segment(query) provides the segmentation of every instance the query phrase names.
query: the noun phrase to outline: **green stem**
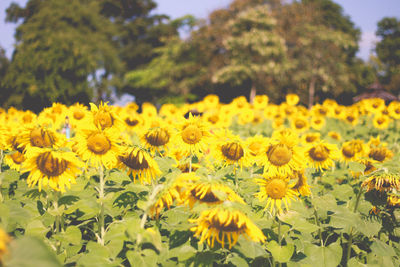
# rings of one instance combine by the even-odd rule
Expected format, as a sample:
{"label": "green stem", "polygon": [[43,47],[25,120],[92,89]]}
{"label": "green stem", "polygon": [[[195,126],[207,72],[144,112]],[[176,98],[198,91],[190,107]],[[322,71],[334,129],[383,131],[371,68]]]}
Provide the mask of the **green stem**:
{"label": "green stem", "polygon": [[192,171],[192,157],[193,157],[191,153],[189,161],[189,173],[193,172]]}
{"label": "green stem", "polygon": [[104,166],[100,165],[99,170],[99,190],[100,210],[99,218],[98,223],[99,221],[98,228],[99,226],[98,232],[99,230],[98,237],[98,243],[99,243],[104,246],[104,237],[105,233],[104,220],[104,187],[105,183],[104,178],[104,172],[103,167]]}
{"label": "green stem", "polygon": [[237,169],[238,168],[234,167],[234,171],[235,185],[236,189],[238,189],[238,182]]}
{"label": "green stem", "polygon": [[[351,227],[349,237],[348,245],[346,255],[346,262],[347,264],[349,260],[351,255],[351,250],[353,239],[353,227]],[[357,195],[356,201],[353,212],[357,212],[358,207],[359,203],[362,193],[362,189],[361,187]]]}
{"label": "green stem", "polygon": [[321,246],[324,247],[324,245],[322,237],[322,232],[320,226],[320,224],[317,212],[314,206],[314,214],[315,222],[319,228],[318,230],[318,234],[320,239]]}

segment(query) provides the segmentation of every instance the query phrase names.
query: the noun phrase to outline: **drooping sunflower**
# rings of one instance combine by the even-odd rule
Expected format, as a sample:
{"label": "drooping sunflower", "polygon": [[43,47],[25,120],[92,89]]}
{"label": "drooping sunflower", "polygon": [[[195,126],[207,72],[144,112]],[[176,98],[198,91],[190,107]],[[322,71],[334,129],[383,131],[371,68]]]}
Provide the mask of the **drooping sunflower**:
{"label": "drooping sunflower", "polygon": [[223,166],[229,165],[233,165],[242,167],[244,166],[248,166],[250,162],[249,161],[248,152],[246,147],[244,143],[238,135],[234,135],[231,131],[227,130],[221,130],[215,134],[214,143],[212,146],[211,152],[213,156],[216,160],[222,162]]}
{"label": "drooping sunflower", "polygon": [[56,148],[60,147],[64,145],[66,141],[65,136],[58,133],[49,128],[41,126],[33,126],[29,127],[22,131],[20,141],[20,146],[28,150],[32,147],[47,148]]}
{"label": "drooping sunflower", "polygon": [[370,148],[368,156],[369,158],[377,161],[382,162],[386,161],[388,159],[392,158],[394,154],[391,150],[386,147],[382,146],[383,147],[374,147]]}
{"label": "drooping sunflower", "polygon": [[339,151],[336,145],[327,143],[323,141],[319,141],[321,142],[310,144],[305,150],[305,156],[309,164],[314,168],[318,170],[328,169],[334,165],[334,160],[338,160],[340,156]]}
{"label": "drooping sunflower", "polygon": [[82,171],[84,164],[77,156],[75,153],[63,150],[56,150],[49,148],[40,148],[34,147],[26,152],[26,159],[23,164],[22,169],[25,171],[29,171],[27,182],[30,187],[38,184],[39,192],[44,187],[48,186],[57,191],[65,192],[65,187],[70,188],[71,184],[74,184],[76,178]]}
{"label": "drooping sunflower", "polygon": [[290,179],[282,176],[265,176],[264,175],[265,179],[256,179],[256,183],[260,186],[260,191],[254,195],[261,201],[267,201],[265,208],[266,211],[269,207],[269,212],[272,214],[278,213],[276,214],[283,213],[282,204],[287,211],[292,200],[296,198],[298,194],[293,188],[294,185],[289,183]]}
{"label": "drooping sunflower", "polygon": [[348,162],[349,161],[354,161],[361,157],[366,156],[368,155],[368,151],[369,151],[368,147],[364,144],[362,140],[352,140],[346,142],[342,144],[341,153],[341,157],[344,161]]}
{"label": "drooping sunflower", "polygon": [[274,132],[274,133],[268,145],[269,146],[264,147],[260,162],[264,167],[264,174],[269,176],[284,175],[290,175],[296,170],[302,169],[304,163],[302,159],[303,155],[303,150],[298,144],[298,138],[296,134],[289,130],[285,130],[281,131]]}
{"label": "drooping sunflower", "polygon": [[228,186],[218,181],[208,180],[199,179],[186,189],[184,195],[185,204],[187,204],[191,209],[197,203],[203,203],[209,205],[215,205],[223,203],[226,200],[233,202],[244,203],[243,199],[238,195]]}
{"label": "drooping sunflower", "polygon": [[394,189],[398,191],[400,188],[400,178],[398,174],[389,173],[383,172],[385,173],[378,173],[374,175],[373,175],[367,179],[362,183],[362,187],[366,187],[368,192],[374,189],[381,192],[385,192],[390,191]]}
{"label": "drooping sunflower", "polygon": [[184,121],[178,126],[178,130],[174,137],[174,142],[178,148],[182,150],[184,154],[185,153],[191,155],[195,155],[199,158],[202,154],[207,148],[207,142],[210,136],[207,126],[202,122],[198,116],[193,116],[191,112],[188,119]]}
{"label": "drooping sunflower", "polygon": [[100,130],[98,129],[83,129],[77,133],[74,139],[75,143],[74,150],[87,164],[87,166],[91,166],[97,168],[102,165],[109,169],[115,167],[117,163],[117,158],[119,154],[119,147],[118,143],[119,133],[111,129]]}
{"label": "drooping sunflower", "polygon": [[378,169],[373,165],[377,162],[375,160],[371,159],[369,159],[361,158],[356,161],[364,165],[365,165],[365,169],[361,172],[355,172],[351,171],[352,175],[354,178],[358,178],[362,175],[367,175]]}
{"label": "drooping sunflower", "polygon": [[395,195],[389,195],[387,199],[387,205],[391,207],[400,207],[400,197]]}
{"label": "drooping sunflower", "polygon": [[119,155],[118,160],[119,164],[118,165],[119,168],[128,170],[128,174],[132,174],[134,181],[135,181],[137,176],[142,184],[151,184],[152,179],[156,179],[157,176],[161,174],[158,165],[155,161],[146,150],[140,148],[135,146],[132,147],[126,147],[122,149],[122,153]]}
{"label": "drooping sunflower", "polygon": [[238,210],[220,207],[217,207],[212,209],[203,211],[197,219],[190,219],[189,222],[197,224],[189,230],[194,232],[194,237],[200,237],[200,244],[207,240],[207,244],[211,247],[214,247],[215,240],[224,247],[226,241],[228,244],[230,249],[236,244],[240,235],[244,235],[248,238],[255,242],[264,242],[266,238],[262,232],[245,214]]}

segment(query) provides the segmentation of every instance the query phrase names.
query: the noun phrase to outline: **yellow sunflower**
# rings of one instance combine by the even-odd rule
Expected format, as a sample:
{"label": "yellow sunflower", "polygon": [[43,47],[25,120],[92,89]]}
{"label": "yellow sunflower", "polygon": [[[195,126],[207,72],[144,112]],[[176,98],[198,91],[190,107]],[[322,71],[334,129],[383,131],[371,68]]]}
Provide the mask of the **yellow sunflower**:
{"label": "yellow sunflower", "polygon": [[33,127],[26,128],[21,134],[20,142],[20,146],[30,150],[31,147],[48,148],[57,148],[63,146],[66,142],[65,136],[58,133],[49,128],[41,126],[31,126]]}
{"label": "yellow sunflower", "polygon": [[321,141],[320,142],[311,144],[305,149],[305,156],[308,161],[311,165],[314,168],[321,171],[324,169],[328,169],[334,165],[334,161],[332,160],[337,160],[340,156],[338,148],[335,144],[329,144],[325,142]]}
{"label": "yellow sunflower", "polygon": [[265,179],[256,179],[256,183],[260,186],[260,191],[254,195],[261,201],[267,200],[265,210],[269,209],[270,214],[276,214],[283,213],[282,204],[287,211],[292,199],[296,198],[298,194],[293,188],[293,184],[289,184],[289,179],[282,176],[265,176],[264,175]]}
{"label": "yellow sunflower", "polygon": [[296,171],[290,179],[293,180],[297,180],[295,184],[292,188],[292,189],[296,191],[302,196],[310,196],[311,194],[310,186],[309,186],[307,182],[307,178],[305,175],[304,170],[299,170],[301,171]]}
{"label": "yellow sunflower", "polygon": [[390,117],[396,120],[399,120],[400,118],[400,102],[398,101],[393,101],[389,104],[388,108],[388,112]]}
{"label": "yellow sunflower", "polygon": [[300,133],[305,131],[309,129],[310,125],[306,117],[300,116],[293,116],[291,119],[291,128],[297,132]]}
{"label": "yellow sunflower", "polygon": [[391,121],[389,116],[381,114],[376,114],[373,119],[373,124],[375,128],[380,129],[384,129],[388,128],[390,121]]}
{"label": "yellow sunflower", "polygon": [[356,161],[364,165],[365,165],[365,170],[364,168],[363,172],[355,172],[351,171],[352,175],[355,178],[359,178],[362,174],[367,175],[378,169],[374,166],[374,163],[377,161],[370,159],[366,159],[362,158],[364,159],[359,159]]}
{"label": "yellow sunflower", "polygon": [[387,199],[387,202],[388,206],[393,207],[400,207],[400,197],[395,195],[389,195]]}
{"label": "yellow sunflower", "polygon": [[321,130],[325,125],[325,118],[322,116],[314,116],[311,118],[311,122],[310,124],[313,129],[317,130]]}
{"label": "yellow sunflower", "polygon": [[240,235],[243,235],[255,242],[264,242],[266,238],[262,232],[245,214],[238,210],[218,207],[212,209],[203,211],[197,219],[190,219],[189,222],[197,224],[189,230],[194,232],[194,237],[200,237],[200,244],[207,240],[207,242],[210,247],[214,247],[215,240],[224,247],[226,241],[228,244],[230,249],[236,244]]}
{"label": "yellow sunflower", "polygon": [[23,164],[23,171],[29,171],[27,182],[30,187],[38,184],[39,192],[44,187],[48,186],[57,191],[65,192],[65,187],[70,188],[70,185],[75,183],[76,176],[77,176],[82,172],[83,162],[72,152],[61,150],[54,150],[50,148],[38,148],[34,147],[26,152],[26,159]]}
{"label": "yellow sunflower", "polygon": [[305,144],[309,144],[317,142],[321,141],[320,140],[320,133],[318,132],[311,132],[309,133],[303,134],[301,137],[302,142]]}
{"label": "yellow sunflower", "polygon": [[152,179],[156,179],[157,176],[161,174],[158,165],[153,158],[149,155],[147,151],[138,147],[124,147],[122,151],[118,158],[119,163],[118,166],[121,169],[128,169],[128,174],[132,174],[134,181],[136,180],[136,177],[138,177],[141,183],[144,184],[146,183],[151,184]]}
{"label": "yellow sunflower", "polygon": [[25,155],[19,151],[14,151],[7,154],[4,157],[4,161],[6,165],[7,165],[12,169],[19,171],[21,168],[22,164],[25,160]]}
{"label": "yellow sunflower", "polygon": [[341,156],[344,161],[354,161],[361,157],[368,155],[368,151],[369,151],[368,147],[364,144],[362,140],[352,140],[346,142],[342,144],[341,152]]}
{"label": "yellow sunflower", "polygon": [[8,248],[7,250],[8,245],[11,241],[11,239],[9,235],[1,228],[0,229],[0,265],[2,265],[2,259],[4,255],[8,253]]}
{"label": "yellow sunflower", "polygon": [[297,136],[290,131],[285,130],[287,131],[275,132],[272,137],[269,144],[263,148],[263,152],[261,155],[260,162],[264,167],[264,174],[269,176],[284,175],[290,175],[293,171],[302,169],[303,165],[303,152],[302,148],[298,144],[298,140]]}
{"label": "yellow sunflower", "polygon": [[227,130],[221,130],[215,134],[214,143],[212,147],[211,152],[214,158],[219,161],[223,163],[223,166],[230,165],[240,166],[240,168],[245,167],[249,165],[248,151],[244,143],[238,135],[233,135],[231,131]]}
{"label": "yellow sunflower", "polygon": [[389,149],[385,147],[372,147],[374,148],[370,148],[368,156],[369,158],[377,161],[382,162],[386,161],[388,159],[392,158],[394,155],[394,153]]}
{"label": "yellow sunflower", "polygon": [[259,110],[263,110],[268,107],[269,97],[267,95],[256,95],[254,99],[253,105],[255,109]]}
{"label": "yellow sunflower", "polygon": [[91,103],[90,104],[90,110],[92,115],[92,119],[94,124],[98,129],[103,130],[111,127],[117,130],[121,130],[123,125],[121,121],[114,111],[113,108],[106,103],[101,102],[98,108],[95,104]]}
{"label": "yellow sunflower", "polygon": [[238,195],[229,187],[217,181],[207,180],[202,180],[200,179],[195,182],[189,187],[186,189],[184,199],[186,204],[191,208],[197,203],[203,203],[209,205],[215,205],[223,203],[226,200],[245,204],[244,203],[243,199]]}
{"label": "yellow sunflower", "polygon": [[190,112],[189,118],[179,125],[178,126],[178,131],[175,137],[175,143],[178,148],[182,150],[184,154],[196,155],[199,158],[207,149],[207,142],[209,138],[210,134],[206,125],[202,122],[198,116],[194,117]]}
{"label": "yellow sunflower", "polygon": [[117,143],[119,137],[119,133],[111,129],[102,130],[96,129],[83,129],[76,134],[74,141],[75,141],[74,150],[87,164],[87,166],[91,166],[97,168],[101,165],[104,165],[106,168],[111,169],[116,166],[117,162],[117,158],[119,154],[119,147]]}
{"label": "yellow sunflower", "polygon": [[263,148],[267,146],[269,141],[269,139],[265,137],[260,135],[258,135],[247,138],[245,142],[247,149],[249,153],[249,161],[257,165],[261,164],[260,163],[260,159],[263,152]]}
{"label": "yellow sunflower", "polygon": [[335,140],[339,141],[341,140],[341,136],[340,133],[334,131],[330,131],[329,133],[328,131],[328,136]]}
{"label": "yellow sunflower", "polygon": [[298,95],[296,94],[287,94],[286,97],[286,103],[291,106],[293,106],[297,105],[300,99]]}
{"label": "yellow sunflower", "polygon": [[163,151],[167,151],[170,144],[172,133],[171,129],[169,127],[165,126],[160,126],[162,127],[156,127],[148,129],[145,133],[142,134],[142,138],[141,139],[145,146],[150,149],[153,153],[157,150],[160,154]]}

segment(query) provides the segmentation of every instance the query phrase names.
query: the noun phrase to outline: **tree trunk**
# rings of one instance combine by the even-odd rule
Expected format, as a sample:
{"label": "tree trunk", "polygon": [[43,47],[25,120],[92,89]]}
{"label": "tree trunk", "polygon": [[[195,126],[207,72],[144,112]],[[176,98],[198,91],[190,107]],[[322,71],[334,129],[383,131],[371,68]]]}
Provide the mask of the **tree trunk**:
{"label": "tree trunk", "polygon": [[254,99],[256,95],[256,89],[254,85],[253,83],[251,87],[249,99],[251,104],[254,102]]}
{"label": "tree trunk", "polygon": [[311,109],[313,105],[314,100],[315,90],[316,77],[314,75],[311,79],[309,86],[309,99],[308,108]]}

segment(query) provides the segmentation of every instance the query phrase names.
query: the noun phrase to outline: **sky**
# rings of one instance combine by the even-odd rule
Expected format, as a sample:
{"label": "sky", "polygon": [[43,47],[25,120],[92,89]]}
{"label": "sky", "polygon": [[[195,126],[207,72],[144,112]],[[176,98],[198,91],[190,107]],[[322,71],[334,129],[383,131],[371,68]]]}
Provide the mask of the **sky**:
{"label": "sky", "polygon": [[[360,50],[357,55],[363,59],[368,60],[371,51],[374,47],[374,44],[377,40],[375,34],[377,22],[383,18],[390,16],[400,18],[400,0],[333,0],[344,8],[344,13],[350,17],[357,27],[361,29],[362,33],[362,37],[360,43]],[[204,18],[215,9],[227,7],[232,0],[204,0],[200,1],[196,0],[155,0],[158,6],[155,12],[169,15],[172,19],[180,17],[187,14],[191,14],[198,18]],[[23,6],[28,0],[0,0],[0,46],[6,50],[6,55],[10,58],[13,50],[14,38],[13,36],[16,25],[11,23],[5,23],[5,10],[13,1]]]}

